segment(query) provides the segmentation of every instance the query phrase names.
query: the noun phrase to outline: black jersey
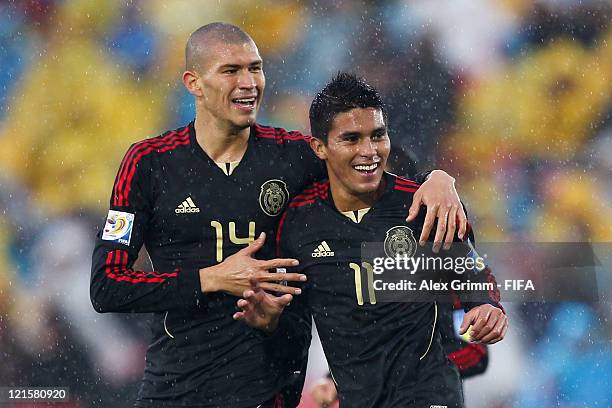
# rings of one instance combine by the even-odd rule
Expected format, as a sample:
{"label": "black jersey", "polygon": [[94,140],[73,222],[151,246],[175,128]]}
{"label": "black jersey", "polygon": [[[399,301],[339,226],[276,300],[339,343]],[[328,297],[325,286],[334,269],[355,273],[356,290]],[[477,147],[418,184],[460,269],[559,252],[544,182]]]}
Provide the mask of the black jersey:
{"label": "black jersey", "polygon": [[[324,177],[325,169],[305,142],[309,137],[282,129],[255,125],[251,129],[247,150],[239,164],[217,164],[210,159],[197,142],[193,122],[187,126],[132,145],[122,162],[114,184],[109,215],[103,230],[99,232],[93,256],[91,294],[93,306],[100,312],[153,312],[152,336],[146,355],[146,366],[137,406],[254,407],[273,398],[287,377],[274,360],[279,351],[271,354],[267,348],[271,339],[260,332],[232,319],[237,298],[224,293],[201,294],[198,269],[216,264],[244,247],[263,231],[269,238],[257,257],[265,260],[274,256],[274,234],[279,218],[291,198],[313,181]],[[154,267],[154,272],[133,271],[133,265],[144,243]]]}
{"label": "black jersey", "polygon": [[[413,242],[402,243],[416,246],[424,220],[423,212],[411,224],[405,221],[406,213],[419,184],[385,172],[385,190],[379,201],[366,213],[343,214],[336,209],[331,196],[329,182],[316,183],[294,199],[281,220],[277,233],[279,255],[297,258],[300,262],[299,269],[309,277],[303,291],[288,309],[297,312],[305,309],[304,321],[309,321],[309,312],[313,317],[338,391],[341,404],[350,407],[398,407],[426,403],[433,405],[461,406],[461,393],[457,371],[446,357],[440,345],[439,333],[435,330],[438,311],[436,302],[381,303],[376,301],[376,295],[372,285],[372,266],[362,261],[361,247],[363,242],[384,242],[400,227],[399,235],[410,230]],[[497,304],[497,294],[493,294],[490,303]],[[473,302],[469,307],[486,302]]]}

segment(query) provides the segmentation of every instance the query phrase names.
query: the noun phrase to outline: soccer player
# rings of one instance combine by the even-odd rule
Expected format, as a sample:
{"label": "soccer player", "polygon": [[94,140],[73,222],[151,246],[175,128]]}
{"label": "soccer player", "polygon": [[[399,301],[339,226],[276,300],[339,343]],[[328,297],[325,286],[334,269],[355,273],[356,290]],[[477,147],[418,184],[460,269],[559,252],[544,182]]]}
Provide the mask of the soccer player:
{"label": "soccer player", "polygon": [[[416,236],[420,233],[424,219],[422,214],[410,223],[402,216],[419,184],[384,171],[390,148],[383,105],[378,92],[351,74],[339,74],[315,98],[309,111],[313,138],[310,143],[317,156],[326,162],[329,181],[317,182],[293,199],[280,221],[276,237],[280,255],[299,259],[301,272],[309,276],[302,293],[289,308],[292,318],[302,313],[302,321],[306,327],[312,313],[340,398],[341,407],[463,407],[459,373],[443,352],[436,326],[438,307],[435,301],[396,303],[377,303],[373,282],[372,265],[361,259],[362,242],[384,242],[385,252],[392,257],[394,251],[410,252],[417,249]],[[488,293],[486,300],[463,303],[467,312],[461,327],[462,334],[471,326],[470,335],[474,341],[492,344],[502,339],[507,329],[507,318],[498,302],[499,294],[496,289]],[[262,290],[254,278],[252,287],[237,304],[242,310],[234,314],[234,318],[272,332],[277,325],[277,319],[291,295],[275,296]],[[488,277],[474,270],[471,279],[485,281]],[[471,246],[464,244],[466,257]]]}
{"label": "soccer player", "polygon": [[[293,319],[288,319],[272,336],[232,320],[236,299],[249,287],[249,279],[255,277],[263,289],[295,295],[301,293],[299,288],[281,285],[281,281],[298,282],[305,279],[303,274],[291,273],[280,275],[269,270],[296,265],[296,260],[274,258],[274,241],[264,239],[274,233],[281,214],[291,198],[309,184],[324,177],[325,169],[306,143],[310,138],[299,133],[257,124],[256,117],[265,87],[262,61],[254,41],[239,28],[228,24],[214,23],[202,27],[191,35],[186,45],[186,68],[182,80],[196,101],[196,119],[186,126],[134,144],[128,150],[121,164],[112,190],[109,215],[97,239],[92,262],[91,297],[95,309],[100,312],[152,312],[151,340],[147,351],[145,373],[135,406],[144,407],[192,406],[241,408],[295,406],[299,400],[301,371],[288,375],[285,358],[301,361],[308,349],[297,337]],[[455,205],[446,206],[455,201],[452,178],[436,171],[413,204],[415,211],[422,202],[428,205],[431,221],[440,214],[438,245],[455,229],[455,213],[461,220],[463,211]],[[133,265],[143,244],[151,257],[154,271],[134,271]],[[281,399],[281,392],[287,384],[295,384],[296,392]]]}
{"label": "soccer player", "polygon": [[[455,364],[459,372],[461,380],[483,374],[486,370],[488,365],[488,349],[486,344],[469,342],[457,335],[453,320],[453,310],[463,310],[459,302],[458,302],[454,304],[442,303],[438,304],[438,318],[436,326],[440,333],[441,344],[444,352],[449,360]],[[318,380],[310,387],[309,392],[317,406],[321,408],[327,408],[337,401],[337,391],[331,375],[330,374]]]}

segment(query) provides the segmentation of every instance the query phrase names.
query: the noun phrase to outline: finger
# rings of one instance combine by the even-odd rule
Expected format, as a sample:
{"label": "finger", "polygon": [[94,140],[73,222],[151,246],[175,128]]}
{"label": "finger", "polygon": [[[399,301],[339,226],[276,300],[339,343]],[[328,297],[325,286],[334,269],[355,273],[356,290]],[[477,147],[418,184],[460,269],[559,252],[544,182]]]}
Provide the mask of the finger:
{"label": "finger", "polygon": [[409,209],[408,216],[406,219],[407,223],[415,219],[419,212],[420,207],[422,202],[422,194],[421,194],[418,189],[414,194],[412,204],[410,208]]}
{"label": "finger", "polygon": [[237,302],[237,304],[240,310],[236,311],[242,313],[245,318],[248,314],[254,313],[253,312],[254,307],[255,306],[247,301],[243,299],[242,299]]}
{"label": "finger", "polygon": [[477,306],[474,311],[476,315],[472,323],[472,329],[470,332],[470,337],[473,341],[485,325],[489,319],[491,312],[484,310],[483,306]]}
{"label": "finger", "polygon": [[460,205],[457,214],[457,216],[459,220],[459,229],[458,236],[460,240],[463,240],[467,230],[467,217],[465,213],[464,209],[462,205]]}
{"label": "finger", "polygon": [[271,283],[266,282],[261,284],[261,288],[267,291],[272,291],[289,294],[296,295],[297,295],[301,294],[301,290],[302,289],[289,286],[287,286]]}
{"label": "finger", "polygon": [[438,252],[441,246],[446,230],[447,223],[449,212],[449,208],[445,206],[440,206],[438,211],[437,218],[438,216],[437,223],[437,228],[436,233],[434,239],[433,252],[436,253]]}
{"label": "finger", "polygon": [[265,243],[266,235],[263,231],[257,239],[250,243],[247,247],[238,252],[240,252],[245,255],[252,255],[256,253],[264,244]]}
{"label": "finger", "polygon": [[234,312],[233,319],[236,320],[244,320],[245,318],[245,313],[243,312],[236,312],[235,314]]}
{"label": "finger", "polygon": [[290,267],[299,265],[299,261],[297,259],[289,258],[277,258],[269,260],[262,261],[257,265],[262,268],[267,270],[271,269],[276,268]]}
{"label": "finger", "polygon": [[249,279],[249,284],[251,288],[252,291],[253,289],[253,292],[258,291],[256,290],[260,289],[259,282],[258,278],[257,278],[254,276],[250,276]]}
{"label": "finger", "polygon": [[279,297],[275,297],[273,298],[275,302],[276,303],[283,308],[290,304],[293,299],[293,296],[289,294],[286,294]]}
{"label": "finger", "polygon": [[496,313],[492,312],[490,310],[485,312],[483,311],[479,313],[479,317],[474,325],[470,334],[471,341],[479,341],[485,336],[491,332],[495,326],[497,322],[497,318]]}
{"label": "finger", "polygon": [[502,340],[505,336],[507,332],[509,323],[508,324],[508,320],[506,317],[504,324],[504,325],[501,336],[499,338],[492,341],[487,344],[494,344]]}
{"label": "finger", "polygon": [[473,323],[473,322],[477,315],[478,314],[472,311],[470,311],[465,314],[461,325],[459,330],[459,334],[461,335],[465,334],[468,329]]}
{"label": "finger", "polygon": [[254,288],[255,289],[245,291],[244,295],[246,295],[244,297],[250,304],[255,305],[262,303],[264,299],[265,293],[265,291],[259,286],[258,286]]}
{"label": "finger", "polygon": [[494,340],[498,340],[502,334],[503,329],[505,324],[505,316],[500,316],[500,318],[498,318],[496,323],[492,330],[487,334],[483,336],[478,340],[482,343],[487,343],[487,344]]}
{"label": "finger", "polygon": [[252,289],[248,289],[243,292],[243,300],[248,300],[252,299],[253,294],[254,296],[254,291]]}
{"label": "finger", "polygon": [[306,275],[302,274],[294,273],[270,273],[266,272],[258,275],[255,279],[260,282],[269,282],[290,281],[306,281],[307,279]]}
{"label": "finger", "polygon": [[448,251],[451,247],[452,243],[454,239],[456,228],[456,221],[457,223],[456,215],[458,210],[458,206],[452,206],[449,212],[447,220],[447,225],[446,236],[443,249]]}
{"label": "finger", "polygon": [[426,217],[422,228],[422,232],[419,239],[419,245],[424,246],[427,240],[430,235],[434,222],[438,208],[438,204],[428,207],[427,208]]}

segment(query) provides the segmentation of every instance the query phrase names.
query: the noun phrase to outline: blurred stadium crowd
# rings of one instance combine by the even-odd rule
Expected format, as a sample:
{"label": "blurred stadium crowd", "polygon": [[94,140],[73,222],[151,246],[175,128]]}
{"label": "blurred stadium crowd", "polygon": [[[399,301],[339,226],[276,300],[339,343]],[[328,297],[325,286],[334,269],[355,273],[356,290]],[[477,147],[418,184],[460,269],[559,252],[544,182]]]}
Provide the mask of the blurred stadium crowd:
{"label": "blurred stadium crowd", "polygon": [[[189,2],[185,1],[5,0],[0,2],[0,371],[0,386],[70,386],[74,406],[130,407],[144,366],[145,316],[96,315],[89,302],[89,267],[94,234],[105,214],[115,173],[124,152],[133,142],[192,120],[192,101],[180,82],[185,39],[196,27],[215,20],[238,24],[255,38],[266,64],[267,90],[259,122],[308,131],[307,111],[313,94],[339,69],[355,71],[380,89],[388,102],[393,146],[417,157],[420,168],[441,167],[457,178],[458,189],[483,242],[531,241],[608,243],[600,254],[605,263],[610,260],[612,229],[612,2],[605,0],[450,0],[343,1],[339,0]],[[508,304],[512,327],[505,341],[491,348],[489,372],[465,384],[469,407],[612,407],[612,302],[605,301],[584,303]],[[326,364],[315,356],[309,381],[324,373]],[[612,283],[608,271],[599,282],[600,293],[610,293]]]}

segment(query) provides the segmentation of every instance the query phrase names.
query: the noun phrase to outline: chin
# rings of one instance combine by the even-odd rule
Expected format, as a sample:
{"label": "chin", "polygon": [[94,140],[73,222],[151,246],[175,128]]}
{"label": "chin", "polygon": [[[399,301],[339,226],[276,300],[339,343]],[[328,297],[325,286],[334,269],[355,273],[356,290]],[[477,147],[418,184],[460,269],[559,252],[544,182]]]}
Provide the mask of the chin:
{"label": "chin", "polygon": [[243,118],[240,120],[236,120],[232,122],[232,124],[235,128],[240,129],[244,129],[249,127],[255,124],[256,122],[256,118],[254,115],[253,117]]}
{"label": "chin", "polygon": [[369,183],[365,184],[358,184],[354,185],[353,191],[358,195],[370,194],[375,193],[378,189],[380,185],[380,183]]}

